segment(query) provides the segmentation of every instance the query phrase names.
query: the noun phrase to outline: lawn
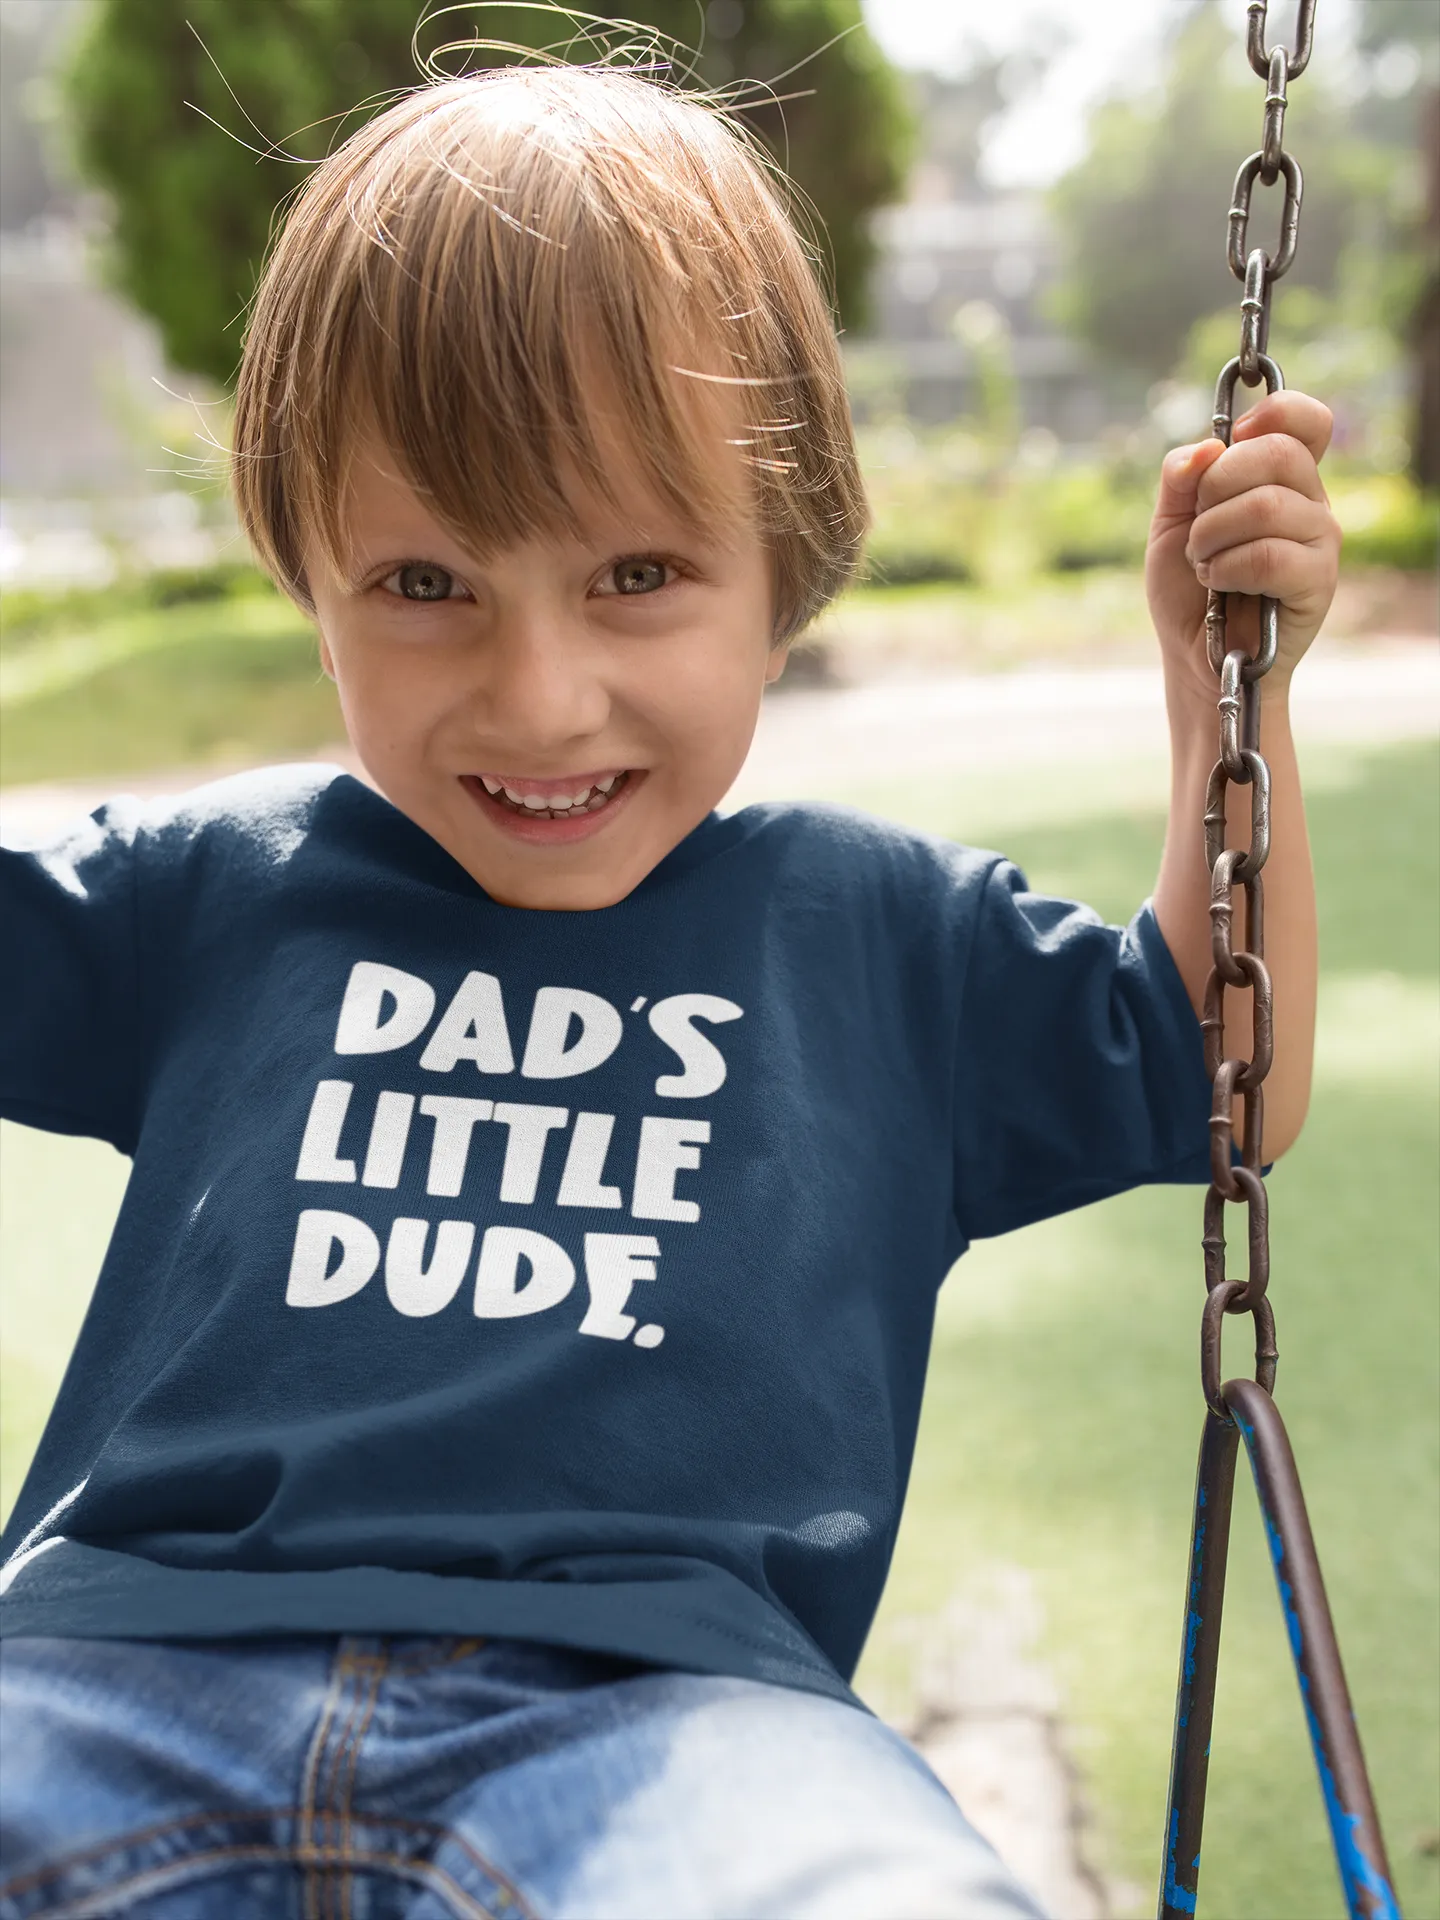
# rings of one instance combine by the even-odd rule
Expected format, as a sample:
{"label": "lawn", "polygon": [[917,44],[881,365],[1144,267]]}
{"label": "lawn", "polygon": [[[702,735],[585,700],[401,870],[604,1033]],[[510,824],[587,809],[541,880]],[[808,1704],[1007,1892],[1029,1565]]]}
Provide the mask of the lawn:
{"label": "lawn", "polygon": [[[1359,755],[1328,749],[1309,766],[1325,967],[1316,1099],[1304,1138],[1273,1175],[1274,1299],[1282,1358],[1278,1392],[1302,1471],[1401,1894],[1409,1920],[1440,1917],[1436,1702],[1440,1689],[1440,1435],[1437,1431],[1437,1073],[1440,1069],[1440,761],[1430,746]],[[917,1621],[1003,1565],[1027,1568],[1046,1611],[1043,1652],[1061,1683],[1072,1750],[1092,1814],[1091,1851],[1108,1873],[1145,1889],[1132,1911],[1152,1913],[1200,1403],[1196,1355],[1201,1297],[1199,1191],[1163,1189],[1132,1195],[972,1250],[945,1289],[912,1491],[889,1589],[860,1678],[877,1702],[903,1702]],[[1342,1913],[1275,1596],[1248,1484],[1238,1486],[1199,1920],[1327,1920]],[[12,1500],[67,1352],[125,1171],[106,1148],[5,1130],[0,1248],[4,1503]],[[1008,807],[992,781],[928,780],[923,789],[852,792],[863,804],[959,837],[1005,844],[1042,887],[1087,897],[1113,917],[1127,916],[1152,881],[1162,820],[1145,809],[1069,818],[1070,774],[1051,767]],[[1232,1371],[1243,1365],[1243,1329],[1228,1348]]]}
{"label": "lawn", "polygon": [[0,779],[7,783],[149,773],[158,767],[224,765],[307,756],[344,735],[333,687],[320,672],[312,630],[293,606],[268,590],[227,599],[191,602],[97,617],[88,608],[72,627],[63,624],[36,635],[7,632],[0,664]]}

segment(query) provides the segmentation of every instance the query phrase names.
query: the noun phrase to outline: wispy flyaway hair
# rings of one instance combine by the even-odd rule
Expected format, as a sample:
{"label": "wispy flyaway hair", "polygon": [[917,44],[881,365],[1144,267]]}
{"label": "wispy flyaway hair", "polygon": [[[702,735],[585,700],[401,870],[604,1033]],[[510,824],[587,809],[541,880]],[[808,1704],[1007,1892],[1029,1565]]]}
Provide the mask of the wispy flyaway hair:
{"label": "wispy flyaway hair", "polygon": [[[679,90],[615,68],[510,67],[417,89],[368,123],[316,169],[297,197],[267,264],[255,301],[238,385],[233,474],[240,514],[264,566],[303,607],[310,604],[303,557],[311,545],[343,571],[346,462],[367,432],[377,435],[439,520],[479,557],[573,524],[564,475],[603,495],[608,484],[594,433],[597,408],[620,420],[637,473],[658,499],[698,528],[749,524],[774,555],[777,640],[795,635],[845,584],[856,568],[867,520],[833,320],[811,261],[762,162],[722,115]],[[741,448],[750,483],[738,500],[727,440]]]}

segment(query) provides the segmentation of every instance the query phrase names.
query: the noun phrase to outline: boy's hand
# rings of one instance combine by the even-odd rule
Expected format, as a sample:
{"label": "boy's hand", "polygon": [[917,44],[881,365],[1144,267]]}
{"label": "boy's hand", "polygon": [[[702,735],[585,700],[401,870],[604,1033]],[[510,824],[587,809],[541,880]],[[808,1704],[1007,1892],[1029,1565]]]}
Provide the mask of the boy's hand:
{"label": "boy's hand", "polygon": [[[1279,651],[1275,669],[1264,684],[1280,690],[1320,628],[1335,590],[1341,537],[1317,469],[1331,435],[1332,415],[1323,404],[1301,393],[1284,391],[1267,397],[1236,422],[1229,450],[1216,438],[1173,450],[1164,461],[1146,557],[1147,596],[1168,669],[1198,684],[1211,704],[1215,697],[1215,680],[1206,657],[1204,616],[1208,588],[1246,595],[1266,594],[1279,600]],[[1254,652],[1258,641],[1258,603],[1231,601],[1228,642]]]}

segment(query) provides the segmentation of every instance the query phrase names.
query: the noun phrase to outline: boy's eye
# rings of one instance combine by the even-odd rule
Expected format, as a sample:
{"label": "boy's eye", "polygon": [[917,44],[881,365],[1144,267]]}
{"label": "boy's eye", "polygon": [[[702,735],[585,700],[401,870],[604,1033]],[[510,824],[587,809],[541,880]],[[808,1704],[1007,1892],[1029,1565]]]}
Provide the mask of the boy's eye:
{"label": "boy's eye", "polygon": [[664,561],[646,556],[633,556],[616,561],[598,584],[598,590],[603,594],[626,595],[644,595],[656,592],[667,585],[674,569]]}
{"label": "boy's eye", "polygon": [[463,596],[463,590],[452,573],[434,563],[418,562],[404,565],[382,582],[385,588],[400,597],[411,601],[432,602]]}

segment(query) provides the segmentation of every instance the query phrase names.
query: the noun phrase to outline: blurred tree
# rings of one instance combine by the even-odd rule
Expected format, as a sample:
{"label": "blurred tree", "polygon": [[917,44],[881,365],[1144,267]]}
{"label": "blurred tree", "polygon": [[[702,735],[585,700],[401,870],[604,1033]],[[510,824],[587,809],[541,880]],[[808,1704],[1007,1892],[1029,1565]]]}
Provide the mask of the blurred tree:
{"label": "blurred tree", "polygon": [[[227,383],[238,361],[244,313],[268,245],[276,210],[312,164],[387,102],[419,81],[411,40],[423,10],[418,0],[106,0],[97,0],[69,64],[66,81],[78,167],[111,201],[110,271],[117,287],[158,322],[171,363]],[[620,7],[589,0],[589,13],[657,29],[688,46],[703,19],[704,43],[692,62],[681,49],[677,77],[713,89],[735,87],[741,113],[808,199],[821,223],[840,314],[852,325],[861,318],[872,251],[866,215],[901,187],[909,127],[898,80],[861,24],[860,0],[708,0],[628,0]],[[419,33],[422,58],[472,35],[593,62],[598,48],[562,9],[479,5],[434,11]],[[470,47],[470,68],[524,58]],[[463,49],[442,56],[447,72],[466,71]],[[762,97],[772,79],[778,103]]]}
{"label": "blurred tree", "polygon": [[45,119],[45,72],[57,35],[64,25],[62,10],[17,8],[12,5],[0,8],[0,230],[14,232],[43,219],[71,211],[65,193],[49,169],[41,122]]}
{"label": "blurred tree", "polygon": [[1370,82],[1359,104],[1359,118],[1367,133],[1379,141],[1397,141],[1418,149],[1423,177],[1423,205],[1417,209],[1393,299],[1402,311],[1397,317],[1412,352],[1413,419],[1410,436],[1412,474],[1421,485],[1440,488],[1440,40],[1431,9],[1408,0],[1361,0],[1356,37],[1357,51],[1368,60]]}
{"label": "blurred tree", "polygon": [[1436,37],[1434,17],[1416,0],[1360,0],[1357,45],[1363,52],[1373,52],[1400,40],[1415,47],[1434,44]]}
{"label": "blurred tree", "polygon": [[1424,241],[1429,270],[1418,294],[1410,320],[1410,335],[1415,355],[1414,400],[1415,414],[1411,437],[1411,470],[1419,484],[1429,487],[1440,487],[1440,89],[1431,89],[1422,123],[1428,165]]}
{"label": "blurred tree", "polygon": [[1365,83],[1355,106],[1355,124],[1360,131],[1381,143],[1413,148],[1419,137],[1425,97],[1440,79],[1440,34],[1433,11],[1420,0],[1356,0],[1355,45]]}
{"label": "blurred tree", "polygon": [[[1241,295],[1225,264],[1226,214],[1236,167],[1260,143],[1263,87],[1251,72],[1231,25],[1213,0],[1206,0],[1183,16],[1154,89],[1106,102],[1091,117],[1089,151],[1053,191],[1052,204],[1063,262],[1055,299],[1057,317],[1103,360],[1132,372],[1146,384],[1172,371],[1193,322]],[[1384,169],[1347,132],[1343,111],[1323,87],[1312,83],[1313,66],[1293,94],[1286,138],[1303,165],[1306,185],[1298,259],[1286,283],[1332,287],[1344,244],[1369,197],[1383,193]],[[1251,243],[1273,246],[1278,224],[1277,194],[1256,185]]]}

